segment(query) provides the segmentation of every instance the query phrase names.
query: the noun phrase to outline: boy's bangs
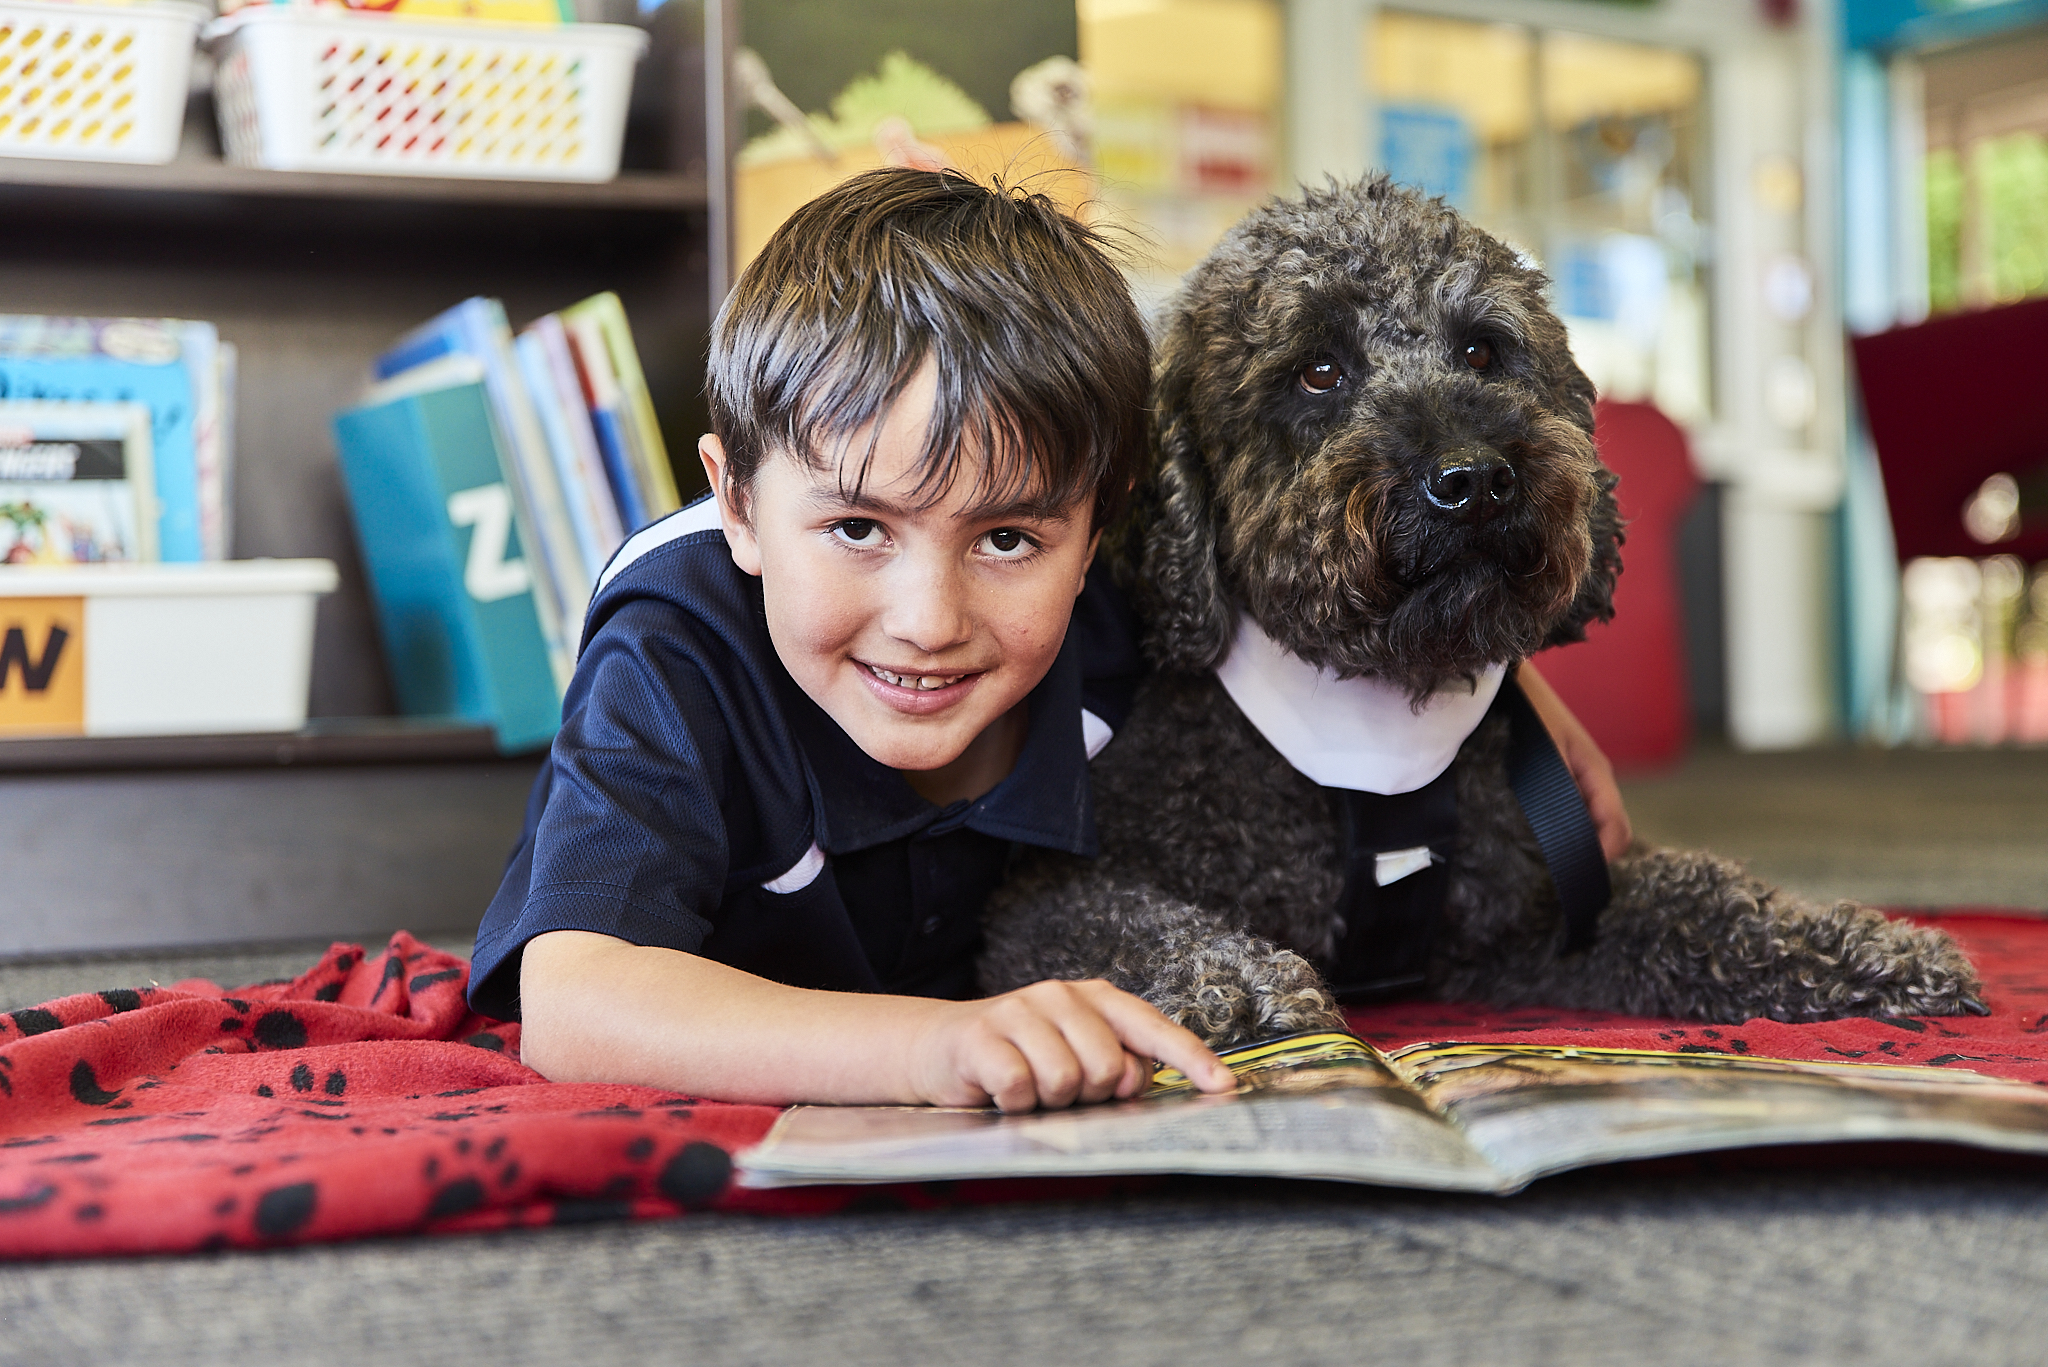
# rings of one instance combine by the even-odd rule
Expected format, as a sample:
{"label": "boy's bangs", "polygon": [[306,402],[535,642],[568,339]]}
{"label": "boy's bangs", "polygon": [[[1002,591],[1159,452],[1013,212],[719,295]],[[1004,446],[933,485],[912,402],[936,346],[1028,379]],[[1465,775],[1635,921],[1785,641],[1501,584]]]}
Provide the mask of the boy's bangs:
{"label": "boy's bangs", "polygon": [[987,359],[949,362],[914,344],[898,359],[840,357],[812,384],[797,387],[803,399],[788,418],[785,445],[821,473],[837,469],[841,495],[854,500],[864,491],[875,455],[881,419],[928,363],[938,370],[933,406],[908,496],[919,509],[944,501],[967,476],[967,510],[972,516],[1002,511],[1037,517],[1066,516],[1097,487],[1109,462],[1096,441],[1076,423],[1057,421],[1045,397],[1013,384],[968,385],[963,375],[1003,376]]}

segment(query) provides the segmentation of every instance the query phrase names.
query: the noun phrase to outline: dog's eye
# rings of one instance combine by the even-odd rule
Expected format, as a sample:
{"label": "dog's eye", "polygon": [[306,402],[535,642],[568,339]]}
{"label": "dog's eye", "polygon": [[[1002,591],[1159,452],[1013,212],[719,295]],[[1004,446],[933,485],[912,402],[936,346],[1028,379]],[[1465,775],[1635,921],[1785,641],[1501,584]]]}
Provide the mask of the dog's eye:
{"label": "dog's eye", "polygon": [[1491,368],[1494,360],[1494,350],[1489,342],[1482,340],[1469,343],[1462,348],[1462,357],[1466,364],[1475,372],[1482,372]]}
{"label": "dog's eye", "polygon": [[1298,382],[1303,389],[1312,394],[1326,394],[1337,388],[1346,378],[1344,370],[1333,361],[1321,360],[1305,365],[1298,373]]}

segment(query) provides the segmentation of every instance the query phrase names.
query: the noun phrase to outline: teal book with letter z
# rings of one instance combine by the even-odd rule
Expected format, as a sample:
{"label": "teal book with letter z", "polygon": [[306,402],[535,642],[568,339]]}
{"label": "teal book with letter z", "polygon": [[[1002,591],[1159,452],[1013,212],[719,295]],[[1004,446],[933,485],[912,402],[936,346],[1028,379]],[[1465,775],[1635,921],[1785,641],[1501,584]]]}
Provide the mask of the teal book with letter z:
{"label": "teal book with letter z", "polygon": [[533,575],[520,540],[488,400],[481,384],[466,383],[343,411],[333,419],[341,468],[374,600],[387,661],[403,713],[418,716],[455,716],[494,727],[501,752],[514,753],[545,746],[560,724],[560,701],[534,596]]}

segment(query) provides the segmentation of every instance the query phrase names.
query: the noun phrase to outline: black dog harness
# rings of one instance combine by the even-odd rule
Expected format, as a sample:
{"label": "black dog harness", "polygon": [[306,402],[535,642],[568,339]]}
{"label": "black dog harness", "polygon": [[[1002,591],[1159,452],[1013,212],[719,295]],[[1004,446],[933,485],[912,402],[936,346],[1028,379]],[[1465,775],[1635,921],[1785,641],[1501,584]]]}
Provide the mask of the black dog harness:
{"label": "black dog harness", "polygon": [[[1336,907],[1347,929],[1325,971],[1340,1002],[1352,1003],[1407,994],[1422,987],[1449,885],[1449,859],[1457,840],[1458,818],[1454,765],[1418,791],[1389,795],[1325,787],[1344,837],[1345,879]],[[1607,865],[1585,802],[1548,733],[1511,673],[1503,682],[1488,714],[1504,713],[1509,725],[1508,775],[1511,788],[1535,834],[1564,910],[1564,952],[1575,952],[1592,943],[1596,917],[1612,897]],[[1381,887],[1378,879],[1378,856],[1420,847],[1430,850],[1430,864]]]}

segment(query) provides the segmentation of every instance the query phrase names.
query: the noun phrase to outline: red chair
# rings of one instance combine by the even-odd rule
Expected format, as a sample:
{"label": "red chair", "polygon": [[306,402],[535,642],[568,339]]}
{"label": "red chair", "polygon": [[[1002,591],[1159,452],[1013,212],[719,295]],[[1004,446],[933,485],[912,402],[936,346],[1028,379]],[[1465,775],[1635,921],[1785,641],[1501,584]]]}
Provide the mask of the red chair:
{"label": "red chair", "polygon": [[1619,770],[1642,770],[1673,764],[1685,754],[1692,732],[1678,559],[1678,526],[1700,489],[1683,431],[1651,404],[1602,401],[1596,407],[1596,443],[1606,465],[1620,477],[1616,497],[1625,523],[1624,570],[1616,585],[1613,621],[1589,627],[1585,642],[1540,653],[1535,666],[1573,711]]}

